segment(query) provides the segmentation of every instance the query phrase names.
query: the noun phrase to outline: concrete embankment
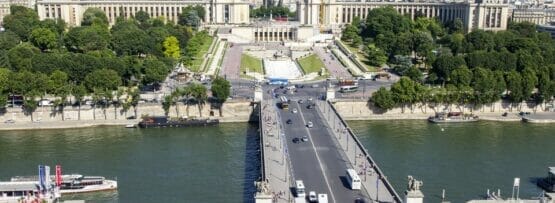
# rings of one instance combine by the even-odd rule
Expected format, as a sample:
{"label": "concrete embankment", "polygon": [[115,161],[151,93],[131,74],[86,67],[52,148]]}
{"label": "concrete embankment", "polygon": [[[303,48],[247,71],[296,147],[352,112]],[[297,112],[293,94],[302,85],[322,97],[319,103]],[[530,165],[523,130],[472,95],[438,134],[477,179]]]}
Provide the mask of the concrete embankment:
{"label": "concrete embankment", "polygon": [[[527,112],[531,112],[532,115],[537,114],[553,114],[553,118],[555,118],[555,113],[544,112],[541,106],[536,108],[531,104],[511,104],[500,102],[495,103],[491,105],[485,105],[479,108],[472,108],[471,106],[441,105],[434,107],[428,105],[416,104],[412,106],[407,106],[404,108],[398,107],[384,112],[367,101],[339,100],[334,102],[334,106],[344,119],[349,120],[408,120],[412,119],[419,120],[424,120],[438,112],[445,111],[471,113],[480,117],[481,120],[500,121],[521,121],[521,117],[517,114],[522,111]],[[503,116],[501,115],[507,111],[507,116]]]}
{"label": "concrete embankment", "polygon": [[[107,108],[94,108],[83,105],[80,111],[77,107],[66,107],[63,111],[57,111],[50,107],[39,107],[32,115],[33,120],[31,120],[31,115],[24,112],[19,108],[7,108],[6,112],[0,114],[0,130],[46,129],[74,128],[104,125],[120,125],[135,124],[139,122],[139,119],[128,119],[127,118],[135,115],[135,110],[134,108],[124,111],[121,107],[115,108],[111,106]],[[253,107],[249,101],[231,101],[224,104],[222,108],[222,116],[220,116],[218,109],[206,103],[200,112],[197,104],[187,106],[179,103],[178,107],[172,106],[169,111],[169,116],[174,117],[194,117],[213,118],[218,119],[222,122],[248,122],[251,118]],[[156,116],[164,116],[164,111],[161,104],[141,104],[136,108],[136,115],[139,118],[143,115]],[[4,123],[8,120],[13,120],[15,123]]]}

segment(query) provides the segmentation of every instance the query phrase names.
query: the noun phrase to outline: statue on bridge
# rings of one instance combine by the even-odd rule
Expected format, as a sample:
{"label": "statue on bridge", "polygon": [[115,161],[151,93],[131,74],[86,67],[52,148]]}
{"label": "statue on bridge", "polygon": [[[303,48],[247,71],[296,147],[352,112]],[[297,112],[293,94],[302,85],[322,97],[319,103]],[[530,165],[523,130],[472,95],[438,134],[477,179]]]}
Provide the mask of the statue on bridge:
{"label": "statue on bridge", "polygon": [[408,179],[408,186],[407,190],[410,191],[419,191],[421,186],[423,186],[423,181],[419,181],[415,179],[411,176],[409,174]]}

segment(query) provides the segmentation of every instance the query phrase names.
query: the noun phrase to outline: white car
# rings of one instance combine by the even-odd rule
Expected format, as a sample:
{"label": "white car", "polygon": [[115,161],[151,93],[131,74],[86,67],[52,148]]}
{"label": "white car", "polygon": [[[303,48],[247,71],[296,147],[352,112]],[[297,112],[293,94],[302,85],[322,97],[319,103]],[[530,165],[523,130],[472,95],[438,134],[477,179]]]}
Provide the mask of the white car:
{"label": "white car", "polygon": [[310,191],[308,197],[309,202],[317,202],[318,198],[317,200],[317,196],[315,192],[316,191]]}
{"label": "white car", "polygon": [[313,124],[310,120],[307,124],[307,125],[308,128],[312,128],[313,126]]}
{"label": "white car", "polygon": [[297,108],[294,108],[292,111],[292,113],[297,113],[297,111],[298,113]]}

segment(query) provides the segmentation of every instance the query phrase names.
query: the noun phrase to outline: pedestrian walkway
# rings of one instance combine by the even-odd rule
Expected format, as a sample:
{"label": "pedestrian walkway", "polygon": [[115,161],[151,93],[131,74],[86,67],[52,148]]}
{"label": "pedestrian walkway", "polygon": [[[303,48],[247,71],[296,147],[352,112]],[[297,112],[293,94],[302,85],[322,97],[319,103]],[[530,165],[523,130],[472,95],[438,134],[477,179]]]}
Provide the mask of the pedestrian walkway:
{"label": "pedestrian walkway", "polygon": [[337,48],[332,48],[332,52],[343,61],[345,62],[348,69],[351,70],[351,73],[356,76],[364,75],[363,74],[363,72],[353,63],[349,57],[345,55],[342,51]]}
{"label": "pedestrian walkway", "polygon": [[263,174],[271,187],[270,188],[270,192],[273,197],[273,202],[291,202],[293,199],[290,189],[292,180],[290,169],[290,163],[287,152],[286,140],[284,136],[281,122],[276,111],[276,107],[272,102],[272,100],[262,100],[261,105],[261,118],[262,123],[260,127],[262,136],[261,138],[263,143],[263,162],[264,170]]}
{"label": "pedestrian walkway", "polygon": [[220,65],[222,66],[219,75],[228,79],[240,79],[240,74],[241,54],[243,53],[243,49],[241,45],[230,45],[230,48],[226,49],[222,64]]}
{"label": "pedestrian walkway", "polygon": [[207,70],[207,75],[215,75],[219,68],[220,68],[219,63],[221,60],[223,56],[226,45],[226,42],[222,41],[221,40],[218,44],[215,54],[211,57],[213,57],[208,71]]}

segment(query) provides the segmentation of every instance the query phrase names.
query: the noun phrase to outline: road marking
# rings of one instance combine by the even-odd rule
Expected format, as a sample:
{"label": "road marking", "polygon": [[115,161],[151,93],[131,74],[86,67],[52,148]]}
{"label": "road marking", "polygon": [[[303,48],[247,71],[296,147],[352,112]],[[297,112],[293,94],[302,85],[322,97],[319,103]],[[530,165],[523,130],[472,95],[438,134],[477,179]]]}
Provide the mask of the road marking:
{"label": "road marking", "polygon": [[[302,112],[302,106],[301,109],[300,108],[299,113],[303,122],[304,127],[307,132],[310,139],[310,142],[314,151],[318,162],[326,183],[326,185],[328,188],[330,192],[330,197],[331,195],[332,202],[336,202],[333,191],[331,188],[323,166],[318,153],[315,146],[310,132],[306,126],[306,121]],[[300,107],[301,106],[297,104],[297,106],[298,106]]]}

